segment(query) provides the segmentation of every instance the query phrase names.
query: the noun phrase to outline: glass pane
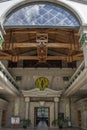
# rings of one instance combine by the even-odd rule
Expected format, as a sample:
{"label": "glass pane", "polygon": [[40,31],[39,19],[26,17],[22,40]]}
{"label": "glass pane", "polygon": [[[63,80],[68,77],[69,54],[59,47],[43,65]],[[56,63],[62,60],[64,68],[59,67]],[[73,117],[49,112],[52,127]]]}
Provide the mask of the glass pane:
{"label": "glass pane", "polygon": [[8,16],[7,17],[6,22],[5,20],[4,26],[21,26],[19,25],[23,26],[27,25],[28,26],[74,26],[72,27],[77,26],[79,26],[79,22],[78,21],[75,17],[75,16],[72,15],[71,12],[70,12],[62,7],[54,5],[55,4],[45,3],[38,3],[40,4],[27,5],[18,9],[14,12],[12,13]]}

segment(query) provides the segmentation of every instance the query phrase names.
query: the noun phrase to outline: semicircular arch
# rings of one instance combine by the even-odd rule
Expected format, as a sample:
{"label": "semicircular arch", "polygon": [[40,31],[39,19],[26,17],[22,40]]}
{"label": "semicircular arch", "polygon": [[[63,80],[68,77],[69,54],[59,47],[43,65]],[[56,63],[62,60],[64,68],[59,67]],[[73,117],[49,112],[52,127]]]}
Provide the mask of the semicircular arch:
{"label": "semicircular arch", "polygon": [[[80,16],[79,16],[75,10],[68,5],[64,3],[59,1],[53,2],[52,0],[50,1],[51,0],[46,0],[45,3],[49,3],[54,5],[55,4],[57,5],[55,6],[60,6],[68,11],[72,12],[70,13],[72,14],[77,18],[81,26],[82,23],[82,20]],[[3,16],[4,16],[3,19],[2,23],[4,23],[4,22],[7,18],[10,13],[14,11],[14,10],[24,6],[24,5],[29,4],[27,5],[31,4],[30,5],[34,3],[34,4],[38,2],[40,2],[40,3],[45,1],[40,1],[32,0],[34,1],[30,1],[24,2],[24,1],[17,3],[13,6],[9,8]]]}

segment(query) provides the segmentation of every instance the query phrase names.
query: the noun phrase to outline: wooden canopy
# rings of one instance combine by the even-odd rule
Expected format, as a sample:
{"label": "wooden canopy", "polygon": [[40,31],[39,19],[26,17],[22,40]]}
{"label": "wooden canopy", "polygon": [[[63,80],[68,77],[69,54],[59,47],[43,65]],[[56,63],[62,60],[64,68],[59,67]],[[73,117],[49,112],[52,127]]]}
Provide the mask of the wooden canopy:
{"label": "wooden canopy", "polygon": [[83,58],[83,53],[81,49],[81,47],[79,43],[79,39],[78,28],[6,28],[5,31],[6,31],[6,35],[4,37],[5,40],[2,47],[2,50],[0,50],[0,60],[9,60],[15,62],[22,60],[36,60],[40,62],[45,62],[49,60],[62,60],[68,62],[76,61],[84,59]]}

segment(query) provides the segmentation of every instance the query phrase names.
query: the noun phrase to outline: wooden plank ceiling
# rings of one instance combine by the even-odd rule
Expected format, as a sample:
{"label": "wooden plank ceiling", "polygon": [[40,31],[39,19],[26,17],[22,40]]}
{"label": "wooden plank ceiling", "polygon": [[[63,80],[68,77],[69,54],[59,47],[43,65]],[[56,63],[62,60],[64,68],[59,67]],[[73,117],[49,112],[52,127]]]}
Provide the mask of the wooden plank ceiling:
{"label": "wooden plank ceiling", "polygon": [[9,60],[15,62],[22,60],[36,60],[40,62],[45,62],[49,60],[62,60],[68,62],[76,61],[84,59],[83,58],[83,53],[81,49],[80,48],[78,30],[80,29],[70,28],[9,28],[11,29],[7,28],[4,30],[6,31],[6,35],[4,37],[5,41],[4,41],[2,49],[0,52],[0,60]]}

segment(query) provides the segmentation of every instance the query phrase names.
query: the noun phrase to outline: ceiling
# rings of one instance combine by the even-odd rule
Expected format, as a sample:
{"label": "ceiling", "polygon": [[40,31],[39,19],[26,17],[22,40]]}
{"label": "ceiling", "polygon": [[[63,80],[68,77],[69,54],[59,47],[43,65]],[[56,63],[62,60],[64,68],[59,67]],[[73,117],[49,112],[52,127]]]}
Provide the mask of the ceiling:
{"label": "ceiling", "polygon": [[59,60],[67,62],[79,61],[83,59],[83,53],[81,49],[81,47],[79,43],[79,39],[78,28],[9,28],[11,29],[7,28],[4,30],[6,31],[6,35],[4,37],[5,40],[3,44],[2,49],[0,52],[0,60],[6,60],[14,62],[22,61],[26,60],[37,61],[37,63],[45,63],[48,61],[59,61]]}
{"label": "ceiling", "polygon": [[[61,61],[59,60],[66,62],[81,61],[83,58],[83,53],[81,49],[81,47],[79,43],[79,33],[78,35],[79,28],[5,28],[6,34],[4,37],[5,40],[3,44],[2,49],[0,52],[0,60],[5,60],[10,61],[15,63],[21,61],[32,61],[31,64],[36,61],[38,65],[39,64],[43,64],[48,62],[48,60],[50,65],[51,61]],[[59,76],[55,77],[51,77],[50,81],[52,82],[53,80],[53,86],[50,86],[50,88],[54,86],[55,86],[55,89],[63,89],[66,85],[65,84],[63,81],[62,76]],[[22,89],[25,85],[26,90],[28,88],[29,84],[27,78],[30,80],[29,75],[28,75],[26,79],[24,83],[26,83],[27,81],[28,84],[23,84]],[[2,91],[4,90],[0,91],[3,98],[4,93]],[[30,87],[32,88],[32,86],[35,87],[32,83]],[[59,86],[60,81],[64,84],[60,84]],[[34,78],[34,74],[32,78],[32,81]],[[20,71],[21,73],[23,72],[21,71]],[[9,96],[9,94],[6,95]],[[24,73],[23,74],[24,76]],[[45,75],[46,77],[46,74]],[[38,78],[38,75],[37,76]],[[62,88],[61,87],[62,85]]]}

